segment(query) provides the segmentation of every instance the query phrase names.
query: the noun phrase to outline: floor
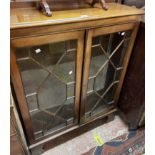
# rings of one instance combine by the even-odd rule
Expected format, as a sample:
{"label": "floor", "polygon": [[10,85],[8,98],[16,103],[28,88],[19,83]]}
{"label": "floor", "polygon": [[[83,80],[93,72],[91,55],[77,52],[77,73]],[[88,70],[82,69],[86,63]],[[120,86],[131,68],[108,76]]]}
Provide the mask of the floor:
{"label": "floor", "polygon": [[[119,116],[116,115],[114,120],[110,122],[98,127],[91,130],[75,138],[48,151],[42,154],[43,155],[79,155],[88,151],[93,147],[97,146],[98,145],[102,142],[106,142],[114,138],[127,132],[128,132],[128,128],[127,127],[124,123]],[[96,138],[97,136],[102,141],[97,141]]]}

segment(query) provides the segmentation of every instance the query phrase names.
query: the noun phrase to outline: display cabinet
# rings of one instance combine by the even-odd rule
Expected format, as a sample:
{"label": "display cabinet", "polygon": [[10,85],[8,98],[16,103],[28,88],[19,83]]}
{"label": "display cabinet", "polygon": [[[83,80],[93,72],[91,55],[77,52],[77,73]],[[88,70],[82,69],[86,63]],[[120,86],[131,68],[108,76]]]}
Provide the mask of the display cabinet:
{"label": "display cabinet", "polygon": [[138,29],[141,16],[144,12],[141,10],[114,3],[109,3],[109,8],[108,12],[98,8],[88,8],[66,11],[53,11],[53,17],[47,17],[37,10],[33,8],[17,9],[11,9],[11,78],[17,99],[17,104],[23,125],[24,130],[28,141],[29,148],[32,154],[39,154],[52,147],[54,143],[62,142],[74,136],[90,127],[90,125],[99,120],[107,120],[110,115],[117,111],[117,103],[123,82],[124,77]]}

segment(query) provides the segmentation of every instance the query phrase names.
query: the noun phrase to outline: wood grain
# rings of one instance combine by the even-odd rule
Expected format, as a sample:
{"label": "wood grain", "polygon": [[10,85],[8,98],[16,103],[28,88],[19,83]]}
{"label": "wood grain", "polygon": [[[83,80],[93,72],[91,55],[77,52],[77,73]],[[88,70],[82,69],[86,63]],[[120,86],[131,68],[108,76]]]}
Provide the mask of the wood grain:
{"label": "wood grain", "polygon": [[91,50],[92,40],[93,30],[90,30],[86,32],[86,42],[85,49],[84,62],[83,73],[82,88],[81,99],[80,114],[80,119],[81,125],[85,120],[84,121],[85,117],[84,119],[85,111],[85,105],[87,93],[88,81],[89,73],[89,69],[91,58]]}
{"label": "wood grain", "polygon": [[132,7],[129,7],[124,5],[113,3],[109,3],[109,10],[107,11],[97,8],[92,8],[80,9],[65,11],[53,11],[53,15],[52,17],[48,17],[44,15],[36,9],[35,8],[15,9],[11,9],[11,21],[10,25],[11,29],[18,28],[39,26],[52,25],[58,24],[73,23],[81,21],[87,21],[91,20],[104,19],[118,17],[126,16],[139,15],[144,14],[144,10],[137,9]]}

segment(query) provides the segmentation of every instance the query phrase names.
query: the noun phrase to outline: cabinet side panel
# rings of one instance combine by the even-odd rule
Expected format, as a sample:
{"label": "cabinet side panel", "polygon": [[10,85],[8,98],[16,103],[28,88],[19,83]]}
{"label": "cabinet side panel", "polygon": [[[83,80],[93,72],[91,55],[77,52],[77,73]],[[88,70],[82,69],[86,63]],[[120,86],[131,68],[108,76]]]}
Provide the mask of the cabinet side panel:
{"label": "cabinet side panel", "polygon": [[141,23],[133,50],[127,71],[123,85],[121,93],[118,104],[120,109],[123,113],[125,116],[126,121],[130,124],[130,128],[136,128],[141,117],[141,116],[144,117],[145,99],[145,31],[144,22],[143,24]]}
{"label": "cabinet side panel", "polygon": [[11,48],[11,79],[17,96],[17,101],[18,99],[19,106],[23,120],[26,125],[25,128],[26,126],[27,135],[30,142],[32,142],[34,137],[33,136],[31,121],[31,118],[30,117],[28,108],[26,102],[24,95],[24,92],[21,79],[20,75],[16,62],[15,53],[15,49],[13,48]]}

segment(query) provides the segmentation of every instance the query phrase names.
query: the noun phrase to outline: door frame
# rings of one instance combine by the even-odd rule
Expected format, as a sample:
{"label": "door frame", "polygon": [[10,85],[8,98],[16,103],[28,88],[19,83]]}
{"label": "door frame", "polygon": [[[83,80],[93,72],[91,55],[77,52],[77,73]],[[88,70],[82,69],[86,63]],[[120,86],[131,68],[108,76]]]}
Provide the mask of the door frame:
{"label": "door frame", "polygon": [[[97,28],[92,28],[87,30],[86,35],[85,51],[84,56],[84,65],[83,70],[82,89],[81,97],[80,120],[80,124],[83,124],[94,121],[95,120],[98,118],[104,117],[109,115],[109,113],[113,113],[113,112],[117,111],[117,104],[121,90],[127,67],[129,62],[130,56],[132,52],[132,50],[137,33],[139,25],[139,22],[132,22],[134,23],[129,23],[117,25],[108,26]],[[124,57],[122,67],[123,65],[123,68],[119,80],[120,81],[117,87],[115,92],[114,99],[115,102],[113,107],[108,110],[98,114],[96,116],[89,118],[85,118],[85,105],[86,101],[88,84],[89,70],[91,59],[91,58],[92,38],[96,36],[103,35],[104,35],[121,31],[126,31],[128,30],[132,30],[131,37],[130,41],[129,41],[125,56]]]}
{"label": "door frame", "polygon": [[11,39],[10,63],[11,65],[11,78],[15,92],[17,98],[18,104],[21,114],[25,129],[26,129],[26,136],[27,134],[29,144],[33,144],[53,135],[51,134],[47,135],[49,136],[44,136],[44,137],[37,140],[36,141],[34,137],[32,123],[28,107],[25,96],[24,90],[20,73],[16,60],[15,52],[16,48],[18,48],[30,46],[40,45],[57,42],[62,41],[77,39],[77,49],[75,67],[76,65],[76,72],[75,97],[75,109],[74,107],[75,115],[76,119],[79,121],[80,96],[81,84],[82,69],[83,51],[84,35],[84,31],[81,30],[77,31],[67,32],[51,34],[38,36],[34,36],[19,38]]}

